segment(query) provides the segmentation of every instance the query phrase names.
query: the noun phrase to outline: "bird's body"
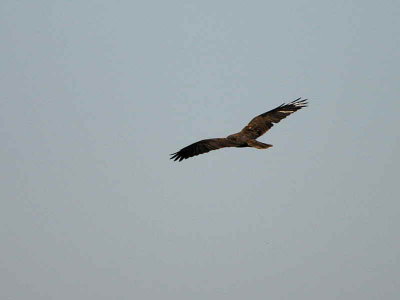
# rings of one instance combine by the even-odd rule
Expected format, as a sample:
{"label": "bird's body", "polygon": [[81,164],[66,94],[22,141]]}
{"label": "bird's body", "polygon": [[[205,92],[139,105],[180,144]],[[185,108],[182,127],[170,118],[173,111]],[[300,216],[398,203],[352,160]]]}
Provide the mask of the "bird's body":
{"label": "bird's body", "polygon": [[181,161],[188,158],[214,150],[227,147],[236,147],[240,148],[245,147],[251,147],[259,149],[266,149],[272,147],[272,145],[259,142],[256,139],[268,131],[272,127],[274,123],[277,123],[292,113],[302,108],[307,106],[307,100],[299,98],[287,104],[283,104],[272,110],[262,114],[252,119],[240,132],[230,135],[225,138],[218,138],[201,140],[186,147],[170,155],[172,155],[171,159]]}

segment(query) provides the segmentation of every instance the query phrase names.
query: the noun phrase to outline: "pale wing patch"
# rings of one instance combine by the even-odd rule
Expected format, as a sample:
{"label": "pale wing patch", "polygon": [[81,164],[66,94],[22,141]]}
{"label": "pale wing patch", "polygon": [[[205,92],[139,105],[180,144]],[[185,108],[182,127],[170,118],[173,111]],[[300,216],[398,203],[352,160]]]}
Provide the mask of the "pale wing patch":
{"label": "pale wing patch", "polygon": [[286,114],[291,113],[294,111],[284,111],[280,110],[279,112],[284,113],[288,113]]}

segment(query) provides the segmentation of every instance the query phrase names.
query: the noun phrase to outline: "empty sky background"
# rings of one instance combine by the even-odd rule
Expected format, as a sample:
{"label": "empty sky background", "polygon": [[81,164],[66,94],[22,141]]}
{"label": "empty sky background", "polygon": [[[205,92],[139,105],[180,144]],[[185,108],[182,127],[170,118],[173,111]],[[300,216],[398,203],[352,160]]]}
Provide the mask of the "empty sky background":
{"label": "empty sky background", "polygon": [[[398,299],[400,291],[399,185],[400,1],[176,1],[28,1],[2,0],[0,4],[0,87],[1,146],[0,217],[0,299],[180,299]],[[169,154],[199,139],[224,136],[239,131],[252,117],[301,96],[310,99],[310,106],[285,119],[259,140],[275,145],[270,150],[224,149],[178,163],[169,160]]]}

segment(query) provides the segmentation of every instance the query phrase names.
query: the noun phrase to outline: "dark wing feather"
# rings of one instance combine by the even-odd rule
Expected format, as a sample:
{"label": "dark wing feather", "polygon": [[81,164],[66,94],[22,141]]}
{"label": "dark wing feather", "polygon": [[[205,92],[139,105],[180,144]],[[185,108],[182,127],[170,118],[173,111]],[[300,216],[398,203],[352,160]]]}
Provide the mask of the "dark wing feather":
{"label": "dark wing feather", "polygon": [[184,159],[185,159],[215,150],[226,147],[234,147],[238,144],[225,138],[215,138],[213,139],[207,139],[199,141],[188,146],[182,149],[175,153],[171,154],[172,155],[170,159],[182,161]]}
{"label": "dark wing feather", "polygon": [[272,110],[262,114],[252,119],[247,126],[242,129],[241,133],[247,137],[253,139],[255,139],[267,132],[274,124],[279,122],[286,117],[296,111],[302,108],[307,106],[307,100],[299,98],[287,104],[283,104]]}

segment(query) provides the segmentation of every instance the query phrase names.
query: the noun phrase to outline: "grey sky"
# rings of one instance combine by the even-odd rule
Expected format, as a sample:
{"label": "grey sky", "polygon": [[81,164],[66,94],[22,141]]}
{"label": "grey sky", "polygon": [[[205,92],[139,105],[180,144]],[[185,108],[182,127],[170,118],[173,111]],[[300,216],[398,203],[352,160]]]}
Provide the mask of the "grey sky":
{"label": "grey sky", "polygon": [[[398,170],[400,166],[399,151],[400,5],[399,1],[175,1],[4,1],[0,3],[1,34],[0,159],[2,168],[0,186],[0,299],[340,299],[397,299],[400,292],[400,263]],[[223,149],[179,163],[170,162],[168,154],[200,139],[225,136],[239,130],[254,116],[301,96],[311,99],[309,107],[293,114],[260,139],[275,146],[265,151],[250,149]]]}

